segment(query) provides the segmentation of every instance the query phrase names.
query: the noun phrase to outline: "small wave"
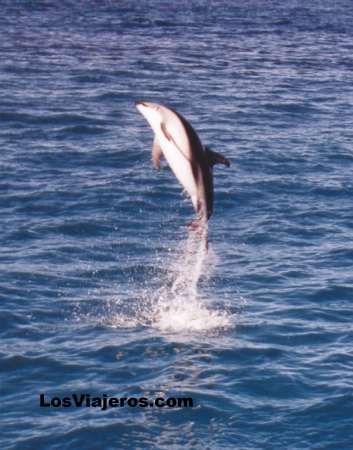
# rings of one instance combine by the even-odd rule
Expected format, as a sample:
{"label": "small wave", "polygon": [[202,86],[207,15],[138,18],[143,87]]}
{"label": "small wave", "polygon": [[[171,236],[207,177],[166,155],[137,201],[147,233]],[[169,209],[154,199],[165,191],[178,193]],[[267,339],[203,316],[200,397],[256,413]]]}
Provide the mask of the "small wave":
{"label": "small wave", "polygon": [[315,114],[324,113],[324,111],[317,108],[313,106],[302,103],[291,103],[268,103],[263,105],[264,109],[272,112],[294,114],[292,115],[307,114]]}
{"label": "small wave", "polygon": [[58,135],[67,133],[70,134],[80,134],[78,135],[85,134],[92,134],[90,135],[103,134],[107,132],[106,128],[94,126],[80,125],[73,125],[75,126],[70,126],[62,128],[58,130],[57,131]]}
{"label": "small wave", "polygon": [[41,115],[36,115],[27,113],[15,112],[10,111],[8,112],[0,112],[0,122],[11,122],[27,124],[40,125],[79,125],[86,126],[90,125],[95,126],[100,125],[104,125],[106,122],[100,119],[87,117],[81,114],[66,113]]}

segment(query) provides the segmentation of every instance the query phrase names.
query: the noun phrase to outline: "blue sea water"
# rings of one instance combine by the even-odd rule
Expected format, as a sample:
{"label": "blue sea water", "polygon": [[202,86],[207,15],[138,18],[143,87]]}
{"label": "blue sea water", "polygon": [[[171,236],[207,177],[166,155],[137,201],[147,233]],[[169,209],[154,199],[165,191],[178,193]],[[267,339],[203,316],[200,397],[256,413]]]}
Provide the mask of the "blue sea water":
{"label": "blue sea water", "polygon": [[[0,25],[0,249],[0,340],[0,449],[289,449],[353,449],[353,19],[352,1],[177,1],[1,1]],[[153,169],[150,156],[152,132],[133,104],[135,100],[157,101],[174,107],[191,122],[204,142],[231,160],[231,168],[215,167],[215,211],[210,223],[210,243],[207,255],[185,226],[195,217],[192,206],[166,164],[159,174]],[[84,393],[122,397],[193,397],[194,408],[45,408],[39,406],[39,393],[52,397]]]}

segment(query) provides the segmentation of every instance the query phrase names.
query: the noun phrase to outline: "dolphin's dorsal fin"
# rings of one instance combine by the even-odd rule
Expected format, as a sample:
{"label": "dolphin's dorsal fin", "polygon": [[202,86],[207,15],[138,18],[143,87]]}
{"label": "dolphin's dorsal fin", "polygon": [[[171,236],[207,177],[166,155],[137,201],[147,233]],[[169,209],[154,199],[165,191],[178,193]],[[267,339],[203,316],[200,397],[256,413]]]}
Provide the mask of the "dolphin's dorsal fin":
{"label": "dolphin's dorsal fin", "polygon": [[159,171],[160,169],[160,159],[163,154],[162,149],[156,136],[155,135],[152,147],[152,159],[154,167]]}
{"label": "dolphin's dorsal fin", "polygon": [[222,155],[209,149],[209,148],[205,146],[205,153],[208,164],[212,167],[216,164],[223,164],[227,166],[228,168],[230,165],[230,163],[228,159],[227,159]]}

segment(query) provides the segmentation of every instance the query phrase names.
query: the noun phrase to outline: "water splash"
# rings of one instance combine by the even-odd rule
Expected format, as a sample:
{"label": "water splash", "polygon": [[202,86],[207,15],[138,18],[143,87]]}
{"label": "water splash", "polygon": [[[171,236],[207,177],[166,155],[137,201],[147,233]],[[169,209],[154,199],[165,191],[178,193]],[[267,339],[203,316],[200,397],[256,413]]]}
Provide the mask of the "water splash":
{"label": "water splash", "polygon": [[[199,231],[189,230],[186,239],[180,242],[177,248],[170,251],[168,258],[164,257],[159,261],[158,268],[145,279],[143,288],[138,288],[138,282],[132,277],[124,289],[121,285],[118,292],[114,286],[103,286],[93,289],[89,294],[89,302],[80,303],[75,313],[76,320],[85,319],[93,322],[111,326],[115,328],[129,328],[141,326],[158,329],[164,332],[205,332],[228,328],[234,325],[234,314],[227,310],[224,303],[217,307],[211,293],[200,288],[200,284],[209,289],[209,279],[213,268],[216,264],[216,256],[211,250],[207,251],[206,244],[206,234],[202,235]],[[103,303],[102,297],[106,299]]]}
{"label": "water splash", "polygon": [[227,312],[214,310],[207,306],[208,300],[199,293],[198,285],[201,277],[207,278],[210,274],[212,264],[205,265],[206,261],[211,262],[213,254],[207,252],[206,244],[206,235],[200,235],[200,231],[189,230],[186,241],[182,242],[179,252],[179,256],[171,264],[168,271],[168,279],[154,295],[155,299],[152,312],[152,326],[165,331],[204,331],[216,328],[230,327],[232,321],[230,316]]}

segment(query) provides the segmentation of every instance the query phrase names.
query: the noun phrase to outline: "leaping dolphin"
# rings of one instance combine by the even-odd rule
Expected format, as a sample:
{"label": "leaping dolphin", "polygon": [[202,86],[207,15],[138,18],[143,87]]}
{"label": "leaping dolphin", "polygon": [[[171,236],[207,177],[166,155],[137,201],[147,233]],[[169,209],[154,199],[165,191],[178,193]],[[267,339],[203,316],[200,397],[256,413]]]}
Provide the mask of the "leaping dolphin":
{"label": "leaping dolphin", "polygon": [[164,156],[176,177],[189,195],[197,215],[197,220],[193,221],[192,226],[201,224],[205,225],[212,214],[213,210],[213,166],[219,163],[230,167],[230,162],[221,155],[203,146],[197,134],[191,125],[183,116],[172,109],[155,103],[143,102],[136,102],[137,109],[146,119],[154,132],[154,139],[152,149],[152,159],[156,169],[160,171],[160,156]]}

